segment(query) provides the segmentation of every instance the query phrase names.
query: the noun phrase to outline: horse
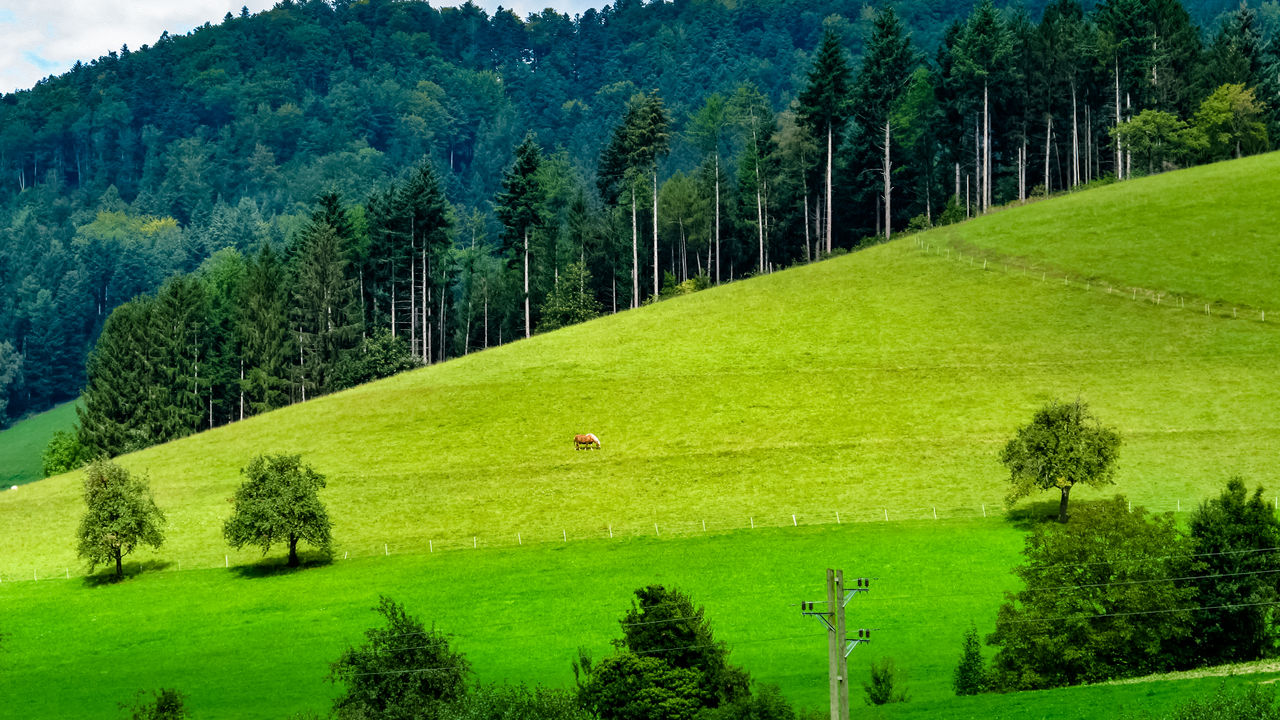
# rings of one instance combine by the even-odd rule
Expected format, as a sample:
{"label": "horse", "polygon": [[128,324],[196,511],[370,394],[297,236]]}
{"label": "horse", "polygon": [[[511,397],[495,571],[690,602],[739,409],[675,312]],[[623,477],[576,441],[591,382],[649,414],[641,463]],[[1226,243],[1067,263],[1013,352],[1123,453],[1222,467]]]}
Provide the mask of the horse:
{"label": "horse", "polygon": [[601,442],[595,434],[591,433],[575,435],[574,442],[575,450],[579,450],[585,447],[589,449],[593,448],[598,449],[601,447]]}

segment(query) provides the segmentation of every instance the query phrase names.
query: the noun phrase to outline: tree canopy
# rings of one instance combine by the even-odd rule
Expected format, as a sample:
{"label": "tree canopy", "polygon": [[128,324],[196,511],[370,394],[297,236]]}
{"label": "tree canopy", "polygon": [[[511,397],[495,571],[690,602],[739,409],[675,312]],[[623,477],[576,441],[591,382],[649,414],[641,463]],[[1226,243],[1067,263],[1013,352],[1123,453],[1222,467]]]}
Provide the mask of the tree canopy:
{"label": "tree canopy", "polygon": [[1059,523],[1068,521],[1067,506],[1071,488],[1078,484],[1098,487],[1112,483],[1121,438],[1115,430],[1103,426],[1082,400],[1069,403],[1051,401],[1036,412],[1029,423],[1019,428],[1000,453],[1000,460],[1009,470],[1012,487],[1006,501],[1011,504],[1037,490],[1057,489],[1061,492],[1058,516]]}
{"label": "tree canopy", "polygon": [[79,524],[77,554],[87,562],[91,573],[99,564],[114,563],[116,579],[123,578],[123,558],[131,553],[140,545],[147,545],[157,549],[164,543],[165,516],[155,503],[147,479],[133,475],[126,469],[109,461],[99,459],[86,468],[83,484],[83,494],[86,510]]}
{"label": "tree canopy", "polygon": [[327,511],[317,495],[325,485],[325,477],[301,462],[301,455],[258,455],[240,473],[246,478],[235,494],[232,516],[224,523],[223,533],[229,544],[236,549],[249,545],[261,547],[264,555],[277,543],[284,543],[288,549],[288,566],[299,566],[298,542],[306,542],[327,556],[332,542],[331,525]]}

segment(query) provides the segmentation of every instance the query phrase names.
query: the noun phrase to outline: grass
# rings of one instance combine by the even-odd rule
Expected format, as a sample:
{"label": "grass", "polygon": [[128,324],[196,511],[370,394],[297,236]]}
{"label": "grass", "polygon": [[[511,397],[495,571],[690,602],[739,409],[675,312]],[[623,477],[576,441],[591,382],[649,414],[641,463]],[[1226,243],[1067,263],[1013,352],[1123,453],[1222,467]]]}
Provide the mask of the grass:
{"label": "grass", "polygon": [[21,420],[0,432],[0,488],[29,483],[43,478],[41,455],[56,430],[71,430],[76,420],[74,402],[68,402],[36,415]]}
{"label": "grass", "polygon": [[[819,591],[823,568],[835,564],[884,579],[887,594],[865,606],[889,637],[873,647],[909,670],[915,700],[884,716],[1024,714],[1077,718],[1123,701],[1155,708],[1215,681],[1207,679],[964,700],[949,698],[949,673],[964,625],[990,623],[1021,541],[1016,527],[998,513],[1006,482],[995,451],[1046,398],[1083,396],[1124,438],[1117,489],[1073,491],[1073,503],[1120,491],[1154,509],[1188,509],[1236,473],[1273,488],[1279,485],[1280,331],[1274,324],[1181,312],[1092,290],[955,262],[904,239],[834,260],[735,284],[548,334],[299,405],[122,458],[127,467],[147,473],[170,522],[166,547],[137,557],[155,569],[119,586],[86,586],[82,581],[10,582],[80,573],[71,538],[81,510],[77,475],[52,478],[0,496],[0,601],[6,609],[3,704],[33,716],[103,714],[138,688],[177,684],[212,715],[280,716],[323,699],[325,664],[369,622],[376,593],[391,592],[456,633],[485,678],[565,684],[574,647],[583,643],[603,652],[628,593],[635,585],[666,580],[692,589],[748,668],[804,705],[823,701],[822,637],[784,606]],[[255,552],[227,553],[219,532],[242,464],[257,452],[299,452],[330,479],[324,494],[335,523],[339,562],[300,573],[257,576]],[[1075,196],[992,215],[979,222],[1033,227],[1038,213],[1054,214],[1065,236],[1085,235],[1100,219],[1059,213]],[[1127,184],[1125,193],[1169,183],[1168,203],[1191,191],[1173,174]],[[604,440],[600,451],[574,452],[572,434],[591,431]],[[1155,258],[1143,277],[1177,286]],[[1244,223],[1250,208],[1227,205],[1222,211]],[[967,226],[943,228],[926,237],[940,241]],[[1063,267],[1082,260],[1054,244]],[[1115,241],[1141,242],[1136,225]]]}
{"label": "grass", "polygon": [[1264,310],[1280,319],[1280,244],[1274,242],[1275,229],[1280,222],[1280,208],[1274,200],[1280,192],[1280,153],[1270,153],[1237,161],[1217,163],[1134,182],[1127,182],[995,213],[935,235],[961,247],[979,248],[1035,265],[1125,286],[1133,286],[1191,297],[1225,306],[1241,305]]}
{"label": "grass", "polygon": [[180,687],[199,717],[282,718],[303,710],[324,711],[336,688],[324,681],[329,664],[377,618],[371,610],[381,592],[404,602],[411,612],[449,632],[473,662],[481,681],[533,681],[571,687],[570,660],[581,645],[602,656],[635,587],[657,581],[683,587],[705,606],[718,636],[732,644],[732,657],[764,682],[779,683],[797,705],[818,707],[826,700],[826,635],[815,619],[800,617],[796,602],[823,596],[823,568],[833,566],[875,577],[871,591],[850,604],[850,624],[880,629],[851,656],[852,703],[862,706],[861,682],[872,659],[892,655],[906,674],[912,702],[882,710],[882,717],[1018,717],[1031,710],[1045,718],[1113,717],[1115,710],[1176,702],[1220,681],[1168,682],[965,699],[953,698],[949,683],[963,631],[973,619],[984,633],[991,629],[992,608],[1014,579],[1006,570],[1017,558],[1022,535],[1006,521],[992,519],[843,525],[819,528],[771,528],[675,539],[633,538],[356,559],[287,573],[275,563],[247,568],[170,572],[154,568],[121,584],[91,585],[77,579],[0,585],[9,633],[6,654],[23,662],[5,662],[0,705],[16,717],[112,718],[138,688]]}

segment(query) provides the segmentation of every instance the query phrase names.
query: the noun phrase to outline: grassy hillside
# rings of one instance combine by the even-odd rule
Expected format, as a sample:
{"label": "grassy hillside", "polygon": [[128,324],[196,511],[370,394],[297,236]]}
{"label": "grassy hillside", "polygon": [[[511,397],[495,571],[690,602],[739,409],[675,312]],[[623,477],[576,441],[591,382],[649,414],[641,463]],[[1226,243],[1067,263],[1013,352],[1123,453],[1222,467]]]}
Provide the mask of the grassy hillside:
{"label": "grassy hillside", "polygon": [[955,247],[991,251],[1033,266],[1130,287],[1134,286],[1219,304],[1226,311],[1236,304],[1266,310],[1280,323],[1280,246],[1274,233],[1280,224],[1280,152],[1199,167],[1138,182],[1127,182],[993,214],[933,235]]}
{"label": "grassy hillside", "polygon": [[[916,700],[886,716],[1034,711],[1046,717],[1079,717],[1151,696],[1169,703],[1198,684],[1181,682],[958,701],[949,696],[949,673],[967,622],[990,623],[1021,543],[1021,525],[998,515],[1005,482],[995,450],[1047,397],[1083,397],[1124,436],[1117,490],[1158,509],[1188,508],[1237,473],[1275,489],[1280,445],[1280,326],[1179,311],[1073,283],[1067,285],[922,249],[908,238],[839,259],[727,286],[451,361],[125,457],[122,463],[148,473],[170,523],[166,548],[137,557],[156,571],[119,586],[91,587],[79,581],[11,582],[76,574],[72,537],[80,510],[77,476],[56,477],[0,496],[0,595],[18,682],[0,684],[0,703],[38,715],[107,716],[140,685],[179,684],[210,714],[274,717],[323,704],[325,664],[373,618],[368,609],[380,591],[394,594],[457,635],[484,678],[566,683],[569,658],[578,644],[603,652],[630,588],[664,580],[693,589],[745,665],[804,704],[821,703],[825,685],[820,634],[786,606],[818,591],[827,565],[882,578],[885,591],[864,607],[889,637],[873,647],[908,668]],[[241,466],[254,452],[298,452],[331,479],[324,496],[334,518],[339,562],[302,573],[264,576],[253,553],[227,554],[219,534]],[[1034,226],[1041,213],[1053,214],[1064,237],[1078,237],[1100,220],[1061,213],[1082,194],[979,220]],[[1172,205],[1190,190],[1176,173],[1100,192],[1145,192]],[[603,450],[575,453],[571,436],[590,430],[603,438]],[[1112,219],[1119,243],[1137,243],[1147,230]],[[922,239],[935,247],[971,229],[943,228]],[[1175,285],[1161,272],[1162,255],[1151,255],[1150,284]],[[1061,268],[1078,261],[1062,243],[1042,251],[1061,250]],[[1242,237],[1266,238],[1264,215]],[[1226,206],[1245,228],[1249,207]],[[1074,491],[1073,503],[1111,492]]]}
{"label": "grassy hillside", "polygon": [[47,411],[15,423],[0,433],[0,488],[28,483],[42,478],[41,455],[56,430],[71,430],[76,420],[74,402],[68,402]]}

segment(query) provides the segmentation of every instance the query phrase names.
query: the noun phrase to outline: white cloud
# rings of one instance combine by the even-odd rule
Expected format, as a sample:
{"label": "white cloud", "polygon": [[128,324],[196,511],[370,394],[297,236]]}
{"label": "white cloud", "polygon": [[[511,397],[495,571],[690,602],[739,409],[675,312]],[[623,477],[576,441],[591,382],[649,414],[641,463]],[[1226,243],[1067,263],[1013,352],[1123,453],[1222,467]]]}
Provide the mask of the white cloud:
{"label": "white cloud", "polygon": [[[153,42],[165,31],[175,35],[183,34],[207,22],[218,24],[227,12],[237,15],[243,5],[254,13],[272,7],[276,0],[135,0],[129,2],[102,0],[6,0],[6,8],[0,8],[0,35],[5,39],[0,45],[0,93],[31,87],[42,78],[67,72],[77,60],[89,61],[127,44],[132,50]],[[509,0],[505,2],[478,2],[491,12],[500,4],[514,10],[522,17],[550,6],[572,14],[603,3],[586,0]],[[433,6],[461,4],[456,0],[449,2],[432,2]]]}

